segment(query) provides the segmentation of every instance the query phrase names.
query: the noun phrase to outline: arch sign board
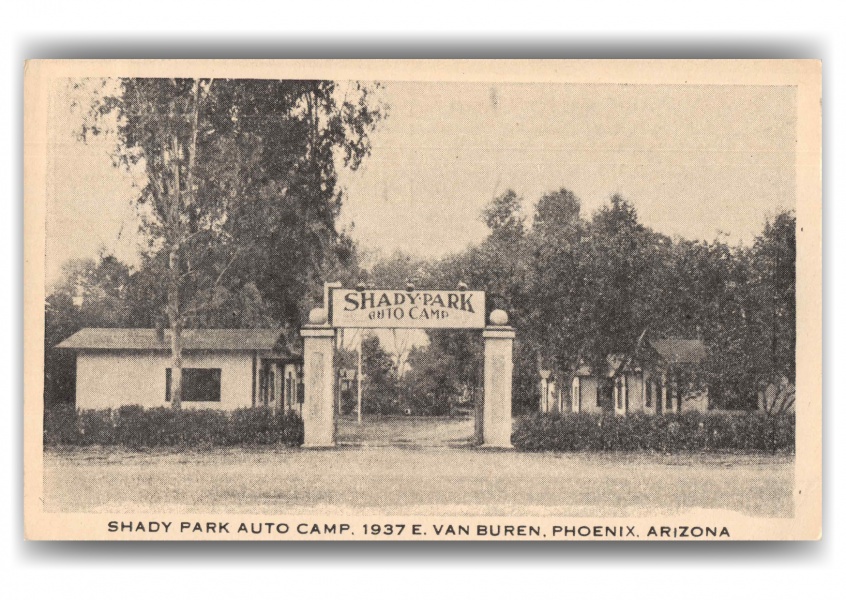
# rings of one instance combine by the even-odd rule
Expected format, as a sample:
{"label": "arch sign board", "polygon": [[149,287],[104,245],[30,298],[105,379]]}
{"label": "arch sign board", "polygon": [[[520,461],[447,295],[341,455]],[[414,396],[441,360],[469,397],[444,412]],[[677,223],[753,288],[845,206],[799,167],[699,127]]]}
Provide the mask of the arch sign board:
{"label": "arch sign board", "polygon": [[330,326],[336,328],[426,328],[435,329],[468,328],[483,329],[485,325],[485,293],[481,291],[455,290],[363,290],[332,288],[330,292],[330,306],[329,310]]}

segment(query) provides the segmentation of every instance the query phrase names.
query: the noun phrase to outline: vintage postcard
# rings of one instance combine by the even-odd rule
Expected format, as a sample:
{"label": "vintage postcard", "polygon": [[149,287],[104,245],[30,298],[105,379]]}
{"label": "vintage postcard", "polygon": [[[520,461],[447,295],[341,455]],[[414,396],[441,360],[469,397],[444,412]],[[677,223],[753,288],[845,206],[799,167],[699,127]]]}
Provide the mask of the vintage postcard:
{"label": "vintage postcard", "polygon": [[821,233],[821,62],[808,60],[480,61],[391,60],[345,61],[44,61],[25,66],[25,436],[25,533],[32,540],[668,541],[815,540],[822,536]]}

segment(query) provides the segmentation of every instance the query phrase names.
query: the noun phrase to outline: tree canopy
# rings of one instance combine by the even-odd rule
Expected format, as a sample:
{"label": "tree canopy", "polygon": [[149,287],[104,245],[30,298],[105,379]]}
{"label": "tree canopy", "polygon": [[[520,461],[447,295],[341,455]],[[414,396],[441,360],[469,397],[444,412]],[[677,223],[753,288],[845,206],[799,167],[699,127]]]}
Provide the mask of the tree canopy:
{"label": "tree canopy", "polygon": [[298,325],[321,286],[324,273],[348,267],[355,258],[351,240],[335,227],[344,194],[338,183],[338,166],[356,170],[370,152],[370,133],[388,111],[374,96],[379,87],[350,83],[344,87],[332,81],[221,79],[150,79],[123,78],[115,92],[95,98],[82,129],[83,137],[102,134],[108,116],[114,117],[118,146],[114,156],[119,165],[141,167],[147,179],[138,196],[150,249],[150,268],[171,269],[167,261],[153,262],[166,248],[178,250],[182,311],[190,319],[221,304],[223,289],[235,294],[249,284],[248,294],[260,296],[269,317],[282,324]]}
{"label": "tree canopy", "polygon": [[[321,295],[324,280],[401,288],[409,281],[421,288],[450,289],[460,282],[487,292],[487,311],[504,308],[518,334],[515,344],[515,407],[527,411],[537,406],[538,368],[551,369],[565,393],[572,373],[582,364],[601,371],[609,354],[631,351],[640,339],[670,336],[702,339],[709,351],[701,376],[715,405],[728,408],[752,408],[760,385],[795,383],[796,312],[795,265],[795,214],[786,210],[769,219],[752,246],[668,237],[643,225],[632,202],[617,194],[590,215],[583,214],[580,198],[564,187],[541,195],[528,220],[525,199],[511,189],[495,197],[480,215],[490,231],[485,239],[461,252],[435,260],[398,253],[377,259],[365,273],[353,238],[336,227],[344,193],[338,183],[339,168],[357,169],[370,152],[370,134],[388,112],[374,95],[378,87],[320,81],[203,79],[123,79],[93,100],[81,136],[102,135],[110,117],[116,125],[116,163],[145,173],[137,195],[147,244],[140,269],[130,269],[106,253],[97,260],[68,264],[63,281],[48,298],[46,351],[59,372],[48,372],[48,393],[58,397],[68,393],[61,370],[68,366],[53,354],[52,346],[81,326],[156,326],[166,317],[172,328],[287,326],[295,329]],[[429,345],[408,353],[408,370],[389,366],[390,356],[373,336],[366,341],[372,386],[424,402],[426,412],[442,411],[450,398],[481,387],[481,339],[470,331],[432,330]]]}
{"label": "tree canopy", "polygon": [[325,273],[355,268],[351,241],[335,228],[343,196],[337,180],[337,163],[354,170],[370,152],[369,134],[386,113],[386,108],[371,97],[373,89],[354,83],[343,92],[335,82],[284,80],[123,78],[114,88],[103,84],[102,93],[94,96],[79,135],[84,139],[104,134],[112,122],[116,139],[115,164],[145,173],[137,200],[143,220],[142,232],[147,243],[143,268],[161,283],[150,290],[152,301],[143,303],[151,312],[145,319],[148,323],[166,315],[172,334],[172,407],[180,408],[181,362],[181,332],[184,327],[272,322],[295,328],[320,291]]}
{"label": "tree canopy", "polygon": [[[633,351],[639,340],[667,337],[701,338],[708,348],[708,359],[695,375],[697,385],[707,386],[714,406],[729,408],[755,408],[756,391],[763,383],[795,382],[795,215],[784,211],[768,222],[753,246],[732,246],[718,239],[710,242],[670,238],[643,225],[633,205],[617,194],[586,219],[581,214],[581,201],[567,188],[544,194],[537,202],[531,227],[525,227],[522,199],[511,190],[494,199],[482,216],[491,230],[486,240],[456,255],[433,261],[396,255],[377,263],[371,271],[378,286],[384,283],[375,275],[390,274],[385,284],[411,281],[422,287],[451,288],[461,281],[488,292],[488,309],[505,308],[518,334],[515,344],[515,404],[518,411],[537,407],[539,367],[551,369],[566,395],[572,373],[582,364],[604,373],[607,355]],[[462,386],[480,387],[481,349],[479,337],[464,331],[431,331],[429,346],[414,351],[409,383],[419,387],[417,397],[430,399],[437,396],[426,382],[439,381],[442,392],[455,395]]]}

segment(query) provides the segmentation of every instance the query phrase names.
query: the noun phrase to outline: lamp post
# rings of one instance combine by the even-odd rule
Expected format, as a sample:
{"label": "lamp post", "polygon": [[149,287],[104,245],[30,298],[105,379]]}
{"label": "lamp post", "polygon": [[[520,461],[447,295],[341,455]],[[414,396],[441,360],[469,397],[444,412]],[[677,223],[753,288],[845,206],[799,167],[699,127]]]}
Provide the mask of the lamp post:
{"label": "lamp post", "polygon": [[360,425],[362,422],[362,381],[363,377],[362,368],[362,336],[359,332],[358,340],[357,363],[357,421]]}

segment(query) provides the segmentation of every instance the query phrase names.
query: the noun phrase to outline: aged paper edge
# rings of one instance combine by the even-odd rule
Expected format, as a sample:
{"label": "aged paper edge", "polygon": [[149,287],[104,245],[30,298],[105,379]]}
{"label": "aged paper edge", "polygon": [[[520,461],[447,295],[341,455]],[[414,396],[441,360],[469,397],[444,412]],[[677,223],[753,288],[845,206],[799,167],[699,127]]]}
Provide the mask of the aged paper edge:
{"label": "aged paper edge", "polygon": [[[281,540],[441,540],[445,538],[416,536],[407,531],[414,524],[468,525],[473,533],[478,525],[571,526],[670,526],[690,525],[730,527],[732,540],[816,540],[822,537],[822,305],[821,61],[811,60],[283,60],[40,60],[26,62],[24,73],[24,517],[25,537],[32,540]],[[723,511],[690,511],[682,514],[649,518],[461,517],[301,515],[291,516],[247,514],[116,514],[47,513],[43,511],[43,450],[42,446],[45,237],[47,174],[47,105],[50,80],[59,77],[115,77],[120,76],[296,78],[350,80],[521,82],[734,85],[789,85],[797,87],[796,213],[797,217],[797,415],[794,501],[795,516],[787,519],[756,518]],[[387,538],[324,534],[317,537],[297,534],[275,535],[178,533],[108,533],[107,522],[117,519],[186,522],[223,521],[233,523],[269,522],[347,524],[356,529],[367,523],[406,523],[406,534]],[[492,540],[474,533],[455,540]]]}

